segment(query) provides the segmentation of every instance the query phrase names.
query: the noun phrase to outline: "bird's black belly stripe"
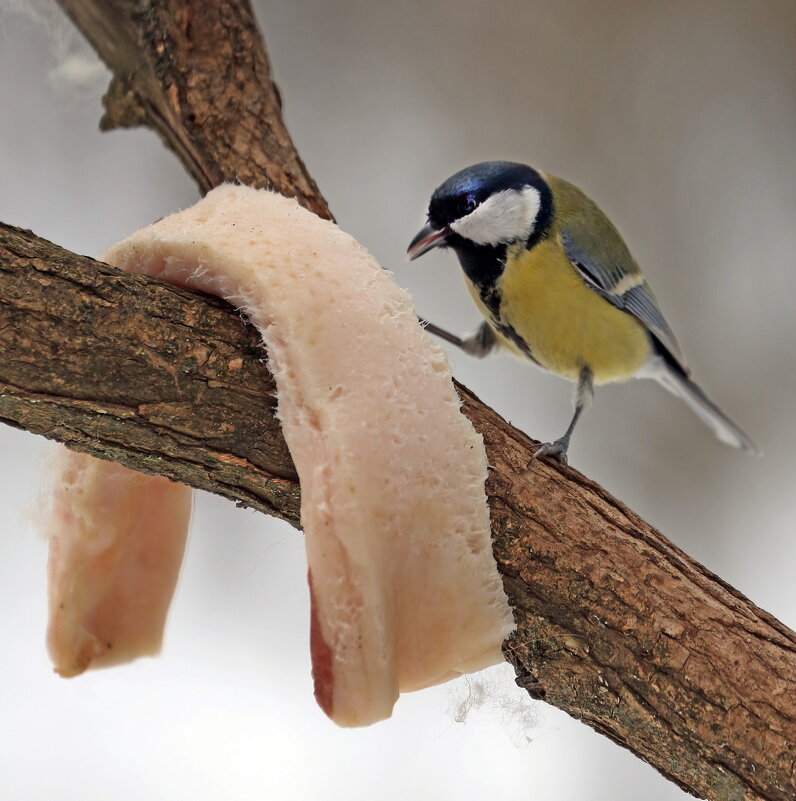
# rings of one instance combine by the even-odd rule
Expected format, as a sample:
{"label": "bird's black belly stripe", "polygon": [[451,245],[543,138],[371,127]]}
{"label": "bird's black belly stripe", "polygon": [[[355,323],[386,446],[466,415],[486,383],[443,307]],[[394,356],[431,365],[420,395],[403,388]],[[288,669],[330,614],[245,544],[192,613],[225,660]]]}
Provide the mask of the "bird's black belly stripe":
{"label": "bird's black belly stripe", "polygon": [[539,362],[534,356],[528,344],[523,340],[512,326],[494,319],[494,324],[498,331],[506,338],[514,342],[524,355],[536,364],[541,366]]}

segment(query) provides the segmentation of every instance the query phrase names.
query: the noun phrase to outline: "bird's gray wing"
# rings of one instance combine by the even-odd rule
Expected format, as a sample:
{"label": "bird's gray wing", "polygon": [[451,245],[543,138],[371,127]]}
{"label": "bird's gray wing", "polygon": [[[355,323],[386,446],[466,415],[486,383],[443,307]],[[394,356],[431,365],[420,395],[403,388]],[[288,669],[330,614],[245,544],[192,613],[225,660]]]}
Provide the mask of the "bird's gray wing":
{"label": "bird's gray wing", "polygon": [[603,235],[598,239],[592,231],[591,226],[577,218],[559,233],[564,251],[587,285],[618,308],[632,315],[648,329],[686,375],[690,374],[680,345],[661,311],[657,301],[645,278],[618,232],[610,222],[603,216],[609,227],[601,226]]}

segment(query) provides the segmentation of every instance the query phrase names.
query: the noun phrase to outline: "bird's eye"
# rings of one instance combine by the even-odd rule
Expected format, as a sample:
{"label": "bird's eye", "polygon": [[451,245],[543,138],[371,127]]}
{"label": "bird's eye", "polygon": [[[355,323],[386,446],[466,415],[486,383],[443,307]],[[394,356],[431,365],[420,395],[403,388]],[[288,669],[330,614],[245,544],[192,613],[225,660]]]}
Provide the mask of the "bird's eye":
{"label": "bird's eye", "polygon": [[477,203],[475,196],[469,193],[465,198],[465,202],[464,207],[465,213],[470,213],[476,209]]}

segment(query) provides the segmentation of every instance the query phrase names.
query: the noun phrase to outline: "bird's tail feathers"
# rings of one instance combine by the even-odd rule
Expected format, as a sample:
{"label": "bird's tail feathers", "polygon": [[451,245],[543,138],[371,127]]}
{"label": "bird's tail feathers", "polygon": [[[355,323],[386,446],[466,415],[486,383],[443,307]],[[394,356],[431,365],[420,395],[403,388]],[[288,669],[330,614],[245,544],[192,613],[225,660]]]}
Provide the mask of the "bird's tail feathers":
{"label": "bird's tail feathers", "polygon": [[729,445],[762,456],[762,451],[747,434],[734,423],[705,393],[699,386],[683,373],[664,363],[660,363],[649,376],[654,378],[670,392],[684,401],[691,409],[713,432],[719,440]]}

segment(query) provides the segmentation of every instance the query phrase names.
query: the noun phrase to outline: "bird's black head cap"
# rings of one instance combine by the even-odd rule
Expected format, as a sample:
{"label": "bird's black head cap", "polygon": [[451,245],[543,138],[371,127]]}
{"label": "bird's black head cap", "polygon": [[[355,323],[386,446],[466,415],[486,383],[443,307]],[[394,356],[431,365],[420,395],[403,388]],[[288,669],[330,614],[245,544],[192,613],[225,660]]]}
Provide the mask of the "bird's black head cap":
{"label": "bird's black head cap", "polygon": [[488,161],[469,166],[450,177],[434,191],[428,209],[428,221],[437,228],[443,228],[475,210],[483,202],[496,193],[507,190],[520,191],[528,187],[537,188],[541,199],[541,205],[535,229],[538,234],[547,229],[552,213],[552,195],[546,181],[536,170],[525,164],[506,161]]}
{"label": "bird's black head cap", "polygon": [[472,165],[450,177],[434,191],[428,209],[428,224],[412,239],[407,252],[411,261],[434,248],[452,248],[456,253],[466,275],[479,290],[483,301],[491,309],[497,280],[504,270],[509,246],[519,242],[529,249],[548,234],[553,217],[553,197],[547,182],[541,174],[527,165],[504,161],[491,161]]}

